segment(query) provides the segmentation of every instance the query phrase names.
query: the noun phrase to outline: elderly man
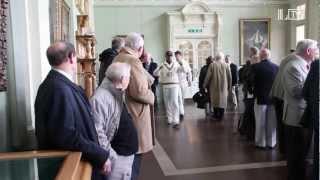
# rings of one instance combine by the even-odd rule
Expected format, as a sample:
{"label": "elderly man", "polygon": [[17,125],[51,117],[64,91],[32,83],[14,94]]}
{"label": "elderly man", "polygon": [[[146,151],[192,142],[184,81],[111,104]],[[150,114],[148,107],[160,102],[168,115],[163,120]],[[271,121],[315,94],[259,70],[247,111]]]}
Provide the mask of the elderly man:
{"label": "elderly man", "polygon": [[129,111],[132,116],[134,124],[137,129],[138,135],[139,148],[134,160],[132,174],[132,179],[137,179],[140,169],[142,154],[151,151],[153,147],[152,136],[151,114],[150,109],[150,105],[154,105],[154,95],[150,88],[153,81],[150,81],[150,77],[151,78],[143,67],[142,63],[139,59],[143,52],[144,41],[141,34],[135,33],[129,33],[125,40],[125,47],[120,51],[119,55],[115,57],[114,62],[123,62],[128,64],[131,66],[130,81],[126,93],[126,100],[127,106]]}
{"label": "elderly man", "polygon": [[271,90],[270,95],[273,99],[273,104],[275,108],[276,115],[277,121],[277,138],[279,146],[279,149],[280,153],[285,154],[285,149],[286,151],[285,144],[285,138],[284,125],[282,120],[283,114],[283,108],[284,90],[282,84],[282,80],[283,72],[285,65],[290,61],[294,59],[296,59],[296,54],[292,52],[292,53],[287,56],[282,60],[281,61],[278,72],[273,83]]}
{"label": "elderly man", "polygon": [[256,147],[260,148],[264,148],[268,147],[270,148],[274,148],[276,144],[276,119],[275,112],[274,108],[271,103],[271,99],[269,96],[270,91],[278,69],[277,65],[271,62],[270,57],[271,55],[269,49],[261,49],[259,55],[261,60],[259,63],[252,65],[253,81],[252,79],[253,85],[253,91],[255,99],[254,109],[255,117],[255,143]]}
{"label": "elderly man", "polygon": [[188,62],[184,60],[182,54],[179,50],[174,53],[177,61],[178,62],[183,65],[183,71],[182,69],[178,71],[179,83],[180,83],[179,100],[179,104],[180,120],[183,120],[184,116],[184,100],[186,96],[186,93],[187,87],[190,87],[192,82],[192,75],[190,66]]}
{"label": "elderly man", "polygon": [[232,80],[232,93],[231,93],[229,98],[230,98],[229,102],[231,103],[231,109],[234,110],[237,108],[238,102],[238,86],[237,88],[238,82],[238,69],[237,65],[233,63],[231,58],[230,55],[226,55],[225,60],[225,61],[230,67],[231,74]]}
{"label": "elderly man", "polygon": [[180,85],[179,81],[178,72],[184,70],[181,62],[178,63],[173,60],[173,55],[172,51],[167,51],[165,55],[167,57],[166,58],[165,62],[156,69],[154,73],[155,76],[160,76],[160,84],[162,85],[163,89],[163,96],[166,112],[166,113],[168,120],[168,125],[171,125],[173,122],[173,127],[175,128],[179,128],[179,114],[181,114],[179,110],[179,97]]}
{"label": "elderly man", "polygon": [[210,64],[207,73],[203,86],[203,88],[209,90],[211,107],[213,107],[214,117],[220,120],[222,120],[224,113],[224,111],[227,106],[227,102],[228,94],[230,93],[231,89],[231,74],[229,65],[224,62],[224,55],[221,51],[216,55],[215,60],[215,62]]}
{"label": "elderly man", "polygon": [[288,180],[300,180],[305,178],[305,168],[306,146],[307,143],[304,136],[304,131],[300,123],[303,114],[306,107],[306,102],[303,98],[302,90],[309,70],[310,64],[315,58],[319,51],[317,45],[317,41],[307,39],[297,42],[296,53],[289,62],[287,62],[284,68],[281,80],[284,91],[284,100],[283,121],[285,125],[285,135],[287,146],[286,152],[288,171]]}
{"label": "elderly man", "polygon": [[156,109],[157,107],[157,102],[156,89],[158,85],[158,77],[154,76],[153,74],[155,70],[156,70],[158,66],[156,62],[153,62],[153,60],[150,53],[146,52],[145,51],[145,55],[143,57],[143,66],[148,73],[152,76],[153,76],[154,80],[154,81],[151,86],[151,89],[154,94],[155,98],[155,102],[154,105]]}
{"label": "elderly man", "polygon": [[94,94],[90,101],[95,119],[95,124],[97,131],[100,144],[104,149],[110,152],[110,157],[112,164],[112,170],[108,180],[122,180],[122,178],[129,179],[131,178],[132,167],[134,156],[138,149],[138,140],[137,133],[130,115],[128,113],[124,100],[124,92],[128,87],[130,76],[130,66],[125,63],[112,63],[106,71],[106,76]]}
{"label": "elderly man", "polygon": [[119,37],[114,37],[112,41],[112,47],[105,50],[99,55],[100,66],[99,73],[99,84],[98,82],[99,86],[103,80],[105,76],[105,73],[108,67],[109,67],[113,60],[118,54],[122,47],[123,49],[124,45],[124,39]]}
{"label": "elderly man", "polygon": [[[77,61],[74,47],[72,44],[65,42],[56,42],[47,49],[47,57],[52,68],[44,81],[40,86],[37,95],[35,103],[35,117],[36,133],[39,149],[55,149],[77,151],[82,152],[82,157],[90,162],[93,166],[92,179],[105,179],[104,175],[100,174],[101,169],[105,173],[109,173],[111,169],[111,164],[108,158],[110,152],[99,146],[97,135],[94,124],[90,104],[82,89],[73,82],[73,77],[76,73]],[[51,178],[46,175],[46,178]]]}

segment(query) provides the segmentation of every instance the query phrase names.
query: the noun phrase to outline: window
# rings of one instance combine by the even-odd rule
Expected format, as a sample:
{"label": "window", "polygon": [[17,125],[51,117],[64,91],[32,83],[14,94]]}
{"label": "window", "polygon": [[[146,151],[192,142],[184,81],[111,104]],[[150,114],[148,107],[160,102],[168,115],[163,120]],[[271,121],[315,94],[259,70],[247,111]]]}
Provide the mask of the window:
{"label": "window", "polygon": [[212,46],[210,42],[205,40],[203,41],[201,41],[198,45],[198,68],[200,68],[206,64],[206,58],[209,58],[207,57],[212,56]]}
{"label": "window", "polygon": [[305,20],[305,14],[306,4],[300,4],[302,5],[298,5],[297,8],[297,20]]}
{"label": "window", "polygon": [[305,39],[305,25],[300,25],[296,26],[296,43],[301,40]]}

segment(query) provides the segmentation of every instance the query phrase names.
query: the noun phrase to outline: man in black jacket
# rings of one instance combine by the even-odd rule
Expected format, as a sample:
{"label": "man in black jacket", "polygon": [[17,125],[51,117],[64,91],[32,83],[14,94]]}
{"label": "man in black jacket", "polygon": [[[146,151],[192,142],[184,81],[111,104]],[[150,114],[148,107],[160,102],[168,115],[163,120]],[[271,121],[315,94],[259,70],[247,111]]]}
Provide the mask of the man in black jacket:
{"label": "man in black jacket", "polygon": [[313,171],[314,179],[319,179],[319,164],[317,160],[319,160],[319,66],[320,68],[319,62],[319,58],[312,63],[312,64],[303,88],[303,94],[305,101],[306,99],[307,106],[303,115],[301,123],[305,128],[308,128],[308,134],[309,136],[307,140],[307,145],[306,149],[308,149],[312,138],[312,130],[314,133],[314,160],[313,164],[314,166]]}
{"label": "man in black jacket", "polygon": [[268,147],[270,148],[274,148],[276,144],[276,119],[274,107],[272,105],[271,99],[269,95],[273,82],[278,71],[278,66],[270,61],[270,51],[267,49],[262,49],[259,54],[261,60],[259,63],[252,65],[252,73],[253,91],[255,99],[254,110],[256,123],[255,140],[255,145],[260,148],[264,148]]}
{"label": "man in black jacket", "polygon": [[73,76],[76,72],[76,68],[77,64],[74,47],[72,44],[65,42],[56,42],[47,49],[47,57],[52,68],[44,81],[40,86],[37,95],[35,103],[35,115],[36,135],[39,149],[43,150],[50,149],[54,149],[76,151],[82,152],[82,157],[93,165],[92,179],[99,180],[105,179],[105,176],[99,172],[106,174],[111,171],[111,164],[109,159],[108,161],[109,152],[100,147],[98,140],[97,133],[95,129],[93,118],[89,102],[83,91],[80,87],[73,83]]}
{"label": "man in black jacket", "polygon": [[[205,95],[206,93],[205,94],[205,89],[203,87],[204,82],[208,69],[209,65],[213,62],[213,60],[212,56],[209,56],[206,60],[206,65],[203,66],[200,71],[199,80],[199,90],[201,94]],[[209,95],[205,96],[208,97],[208,101],[209,103],[204,104],[206,105],[201,104],[199,105],[198,103],[198,107],[202,107],[205,106],[205,112],[207,116],[211,115],[211,107],[209,100]],[[210,92],[208,89],[208,94]],[[207,87],[208,88],[209,90],[209,87]]]}
{"label": "man in black jacket", "polygon": [[231,57],[230,59],[230,55],[226,55],[225,60],[226,63],[229,64],[231,73],[232,81],[232,98],[231,96],[232,100],[231,103],[233,107],[231,108],[235,109],[237,107],[238,103],[238,66],[232,62]]}
{"label": "man in black jacket", "polygon": [[145,52],[143,56],[143,66],[149,73],[154,79],[154,81],[152,85],[151,84],[151,89],[154,94],[155,98],[155,102],[154,105],[156,109],[157,107],[157,102],[156,89],[159,83],[159,77],[154,76],[153,72],[157,69],[158,65],[156,62],[154,62],[152,58],[150,53],[146,52]]}
{"label": "man in black jacket", "polygon": [[100,66],[99,73],[99,81],[98,85],[100,85],[105,76],[105,73],[107,69],[112,62],[114,58],[115,57],[117,56],[121,49],[124,45],[125,44],[124,39],[119,37],[115,37],[112,41],[112,47],[105,50],[99,55]]}

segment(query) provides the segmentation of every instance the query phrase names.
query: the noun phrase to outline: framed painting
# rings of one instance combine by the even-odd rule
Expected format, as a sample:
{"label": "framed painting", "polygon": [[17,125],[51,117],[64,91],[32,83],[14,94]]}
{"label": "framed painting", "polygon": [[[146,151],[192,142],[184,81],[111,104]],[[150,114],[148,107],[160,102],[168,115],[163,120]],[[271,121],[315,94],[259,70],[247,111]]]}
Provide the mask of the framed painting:
{"label": "framed painting", "polygon": [[66,3],[65,1],[62,1],[61,8],[61,25],[60,30],[61,40],[66,40],[67,42],[70,38],[70,8]]}
{"label": "framed painting", "polygon": [[271,19],[269,18],[263,18],[259,19],[240,19],[239,23],[240,49],[240,65],[245,64],[246,61],[250,59],[249,54],[249,48],[252,47],[256,47],[259,49],[266,48],[270,49],[270,27]]}
{"label": "framed painting", "polygon": [[50,29],[52,29],[51,34],[51,42],[53,42],[61,40],[69,41],[70,39],[70,24],[71,15],[70,8],[67,3],[63,0],[57,0],[53,1],[50,1],[50,16],[51,14],[50,21]]}
{"label": "framed painting", "polygon": [[7,17],[11,18],[8,16],[9,10],[8,12],[9,6],[9,2],[10,1],[6,0],[0,2],[0,11],[2,15],[1,14],[0,23],[0,92],[3,91],[7,91],[8,83],[7,71],[8,55],[8,48],[7,37],[8,21],[9,21]]}

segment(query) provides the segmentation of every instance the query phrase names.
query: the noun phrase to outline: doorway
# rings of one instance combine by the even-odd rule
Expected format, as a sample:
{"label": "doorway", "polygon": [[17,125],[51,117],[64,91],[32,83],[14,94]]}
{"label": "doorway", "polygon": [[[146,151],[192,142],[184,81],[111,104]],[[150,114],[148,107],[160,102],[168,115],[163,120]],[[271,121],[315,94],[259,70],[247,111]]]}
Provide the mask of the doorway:
{"label": "doorway", "polygon": [[201,68],[202,67],[206,64],[206,58],[213,55],[214,53],[213,47],[213,43],[212,39],[206,38],[202,38],[204,39],[199,38],[181,39],[177,38],[176,40],[175,38],[175,49],[180,50],[182,53],[185,60],[189,63],[191,70],[192,76],[192,80],[191,87],[188,87],[186,93],[186,98],[192,98],[192,97],[199,89],[199,76]]}

